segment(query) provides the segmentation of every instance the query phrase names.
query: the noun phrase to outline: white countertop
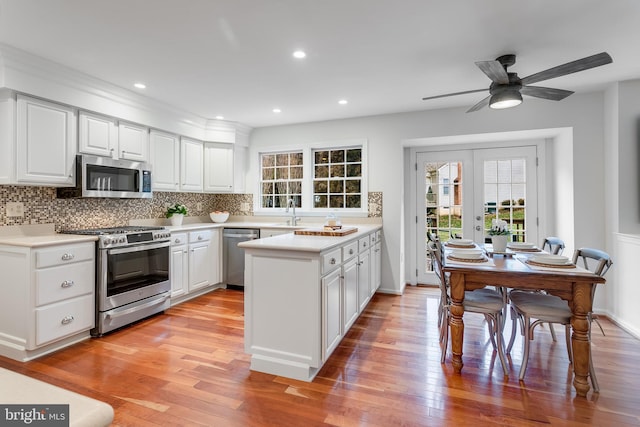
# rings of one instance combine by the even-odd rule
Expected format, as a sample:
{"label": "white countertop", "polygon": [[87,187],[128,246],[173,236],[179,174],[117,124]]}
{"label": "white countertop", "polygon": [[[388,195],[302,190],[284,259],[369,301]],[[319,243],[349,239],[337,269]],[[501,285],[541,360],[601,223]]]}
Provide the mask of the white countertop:
{"label": "white countertop", "polygon": [[[357,239],[376,230],[382,229],[382,225],[352,225],[357,227],[358,231],[344,236],[320,236],[298,235],[293,233],[289,233],[261,239],[242,242],[238,243],[238,246],[249,250],[260,250],[264,249],[269,250],[295,251],[310,252],[321,252],[342,245],[347,242]],[[304,228],[317,228],[310,225],[310,227],[301,227]]]}
{"label": "white countertop", "polygon": [[0,245],[5,245],[36,248],[46,246],[65,244],[79,243],[96,241],[99,237],[95,236],[60,234],[56,233],[53,224],[44,224],[40,225],[35,225],[13,226],[0,227]]}

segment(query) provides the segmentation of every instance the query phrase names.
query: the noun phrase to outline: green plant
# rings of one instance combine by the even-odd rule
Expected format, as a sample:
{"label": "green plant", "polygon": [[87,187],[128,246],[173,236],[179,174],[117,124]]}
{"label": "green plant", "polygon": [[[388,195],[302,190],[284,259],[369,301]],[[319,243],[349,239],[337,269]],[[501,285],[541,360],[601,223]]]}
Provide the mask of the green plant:
{"label": "green plant", "polygon": [[175,204],[168,207],[165,216],[168,218],[172,217],[174,214],[178,214],[187,215],[187,210],[186,206],[178,203],[175,203]]}
{"label": "green plant", "polygon": [[491,223],[491,227],[488,231],[489,236],[502,235],[510,235],[510,231],[508,227],[508,222],[503,220],[497,219],[493,219]]}

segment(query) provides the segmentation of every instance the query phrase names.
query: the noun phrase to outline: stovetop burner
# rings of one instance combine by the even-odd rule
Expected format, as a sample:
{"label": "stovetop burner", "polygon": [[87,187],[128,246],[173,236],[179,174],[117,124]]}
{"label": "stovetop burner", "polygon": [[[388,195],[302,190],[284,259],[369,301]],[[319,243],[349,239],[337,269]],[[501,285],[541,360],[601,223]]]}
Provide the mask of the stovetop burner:
{"label": "stovetop burner", "polygon": [[151,231],[164,230],[165,228],[161,226],[121,226],[119,227],[112,227],[102,228],[88,229],[66,230],[62,230],[61,233],[66,234],[96,235],[124,234],[129,233],[136,233],[140,232]]}

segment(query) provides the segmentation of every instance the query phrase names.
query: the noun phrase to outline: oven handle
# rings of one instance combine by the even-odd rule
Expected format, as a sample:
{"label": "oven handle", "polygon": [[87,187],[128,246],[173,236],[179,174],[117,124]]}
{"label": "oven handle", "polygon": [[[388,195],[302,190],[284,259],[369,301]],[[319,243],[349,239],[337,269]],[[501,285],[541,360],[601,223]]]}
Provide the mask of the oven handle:
{"label": "oven handle", "polygon": [[117,313],[110,313],[106,314],[106,319],[113,319],[130,314],[139,310],[163,303],[171,296],[167,293],[165,296],[159,299],[154,299],[154,300],[141,305],[136,305],[136,306],[126,310],[115,312]]}
{"label": "oven handle", "polygon": [[157,249],[165,247],[170,247],[171,241],[167,241],[165,242],[155,243],[149,244],[145,244],[133,246],[122,248],[117,248],[107,249],[107,253],[110,255],[114,255],[128,253],[143,251],[148,250]]}

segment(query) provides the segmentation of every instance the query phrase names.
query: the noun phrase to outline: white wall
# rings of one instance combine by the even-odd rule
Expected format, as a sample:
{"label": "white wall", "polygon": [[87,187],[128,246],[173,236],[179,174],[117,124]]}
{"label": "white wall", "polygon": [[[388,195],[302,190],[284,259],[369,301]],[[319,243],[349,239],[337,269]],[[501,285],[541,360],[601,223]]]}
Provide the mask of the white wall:
{"label": "white wall", "polygon": [[303,145],[316,141],[351,138],[367,138],[369,143],[369,191],[383,191],[383,223],[385,240],[382,289],[388,292],[401,293],[406,281],[404,267],[405,255],[415,257],[415,247],[405,246],[405,219],[402,213],[405,205],[404,193],[405,157],[402,141],[411,139],[559,128],[573,128],[573,151],[565,154],[574,157],[573,190],[575,245],[604,248],[605,244],[604,219],[604,115],[603,111],[604,93],[597,93],[574,95],[560,102],[545,101],[529,98],[520,106],[509,110],[495,111],[487,109],[467,114],[465,108],[434,110],[341,120],[254,129],[250,143],[250,156],[255,156],[258,151],[266,147],[293,144]]}

